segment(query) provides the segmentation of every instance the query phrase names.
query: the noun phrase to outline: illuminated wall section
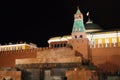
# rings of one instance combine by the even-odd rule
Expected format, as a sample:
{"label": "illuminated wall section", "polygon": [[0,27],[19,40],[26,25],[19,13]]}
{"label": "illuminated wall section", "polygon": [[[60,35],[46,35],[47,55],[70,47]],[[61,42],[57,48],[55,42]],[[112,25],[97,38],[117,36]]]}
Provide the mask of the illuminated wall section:
{"label": "illuminated wall section", "polygon": [[120,30],[118,33],[118,39],[117,37],[118,45],[119,47],[120,45]]}
{"label": "illuminated wall section", "polygon": [[28,49],[35,48],[37,47],[32,45],[26,44],[13,44],[9,45],[1,45],[0,47],[0,51],[8,51],[17,50],[21,50]]}
{"label": "illuminated wall section", "polygon": [[90,45],[93,45],[95,47],[99,47],[97,48],[104,47],[115,47],[120,46],[120,31],[116,32],[106,32],[91,34],[89,34],[88,37],[90,41]]}

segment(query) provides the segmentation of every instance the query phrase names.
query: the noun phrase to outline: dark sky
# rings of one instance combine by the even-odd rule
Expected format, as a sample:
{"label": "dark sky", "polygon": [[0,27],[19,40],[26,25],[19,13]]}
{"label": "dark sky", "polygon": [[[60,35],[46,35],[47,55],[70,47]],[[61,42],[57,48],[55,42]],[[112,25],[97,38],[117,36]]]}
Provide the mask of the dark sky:
{"label": "dark sky", "polygon": [[3,44],[11,42],[14,43],[22,41],[30,42],[37,44],[40,47],[44,46],[48,46],[47,40],[52,37],[58,36],[69,35],[71,34],[73,23],[74,18],[73,17],[73,16],[76,11],[78,5],[80,9],[84,16],[84,23],[85,23],[87,19],[86,14],[89,10],[90,14],[90,16],[94,23],[99,25],[103,28],[107,30],[114,28],[115,29],[120,29],[120,9],[119,2],[116,1],[118,0],[43,0],[35,1],[37,0],[28,1],[24,1],[18,0],[20,1],[14,0],[1,0],[0,3],[0,29],[0,43]]}

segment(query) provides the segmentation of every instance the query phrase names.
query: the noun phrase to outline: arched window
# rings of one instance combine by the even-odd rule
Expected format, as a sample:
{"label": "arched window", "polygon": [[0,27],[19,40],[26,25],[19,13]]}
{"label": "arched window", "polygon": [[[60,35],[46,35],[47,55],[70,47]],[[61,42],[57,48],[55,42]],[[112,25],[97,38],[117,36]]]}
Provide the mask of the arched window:
{"label": "arched window", "polygon": [[54,44],[54,48],[58,47],[56,46],[58,45]]}
{"label": "arched window", "polygon": [[98,47],[102,47],[102,39],[98,39]]}
{"label": "arched window", "polygon": [[112,38],[113,47],[116,47],[117,39],[116,38]]}
{"label": "arched window", "polygon": [[105,39],[105,47],[108,47],[109,41],[109,39]]}
{"label": "arched window", "polygon": [[55,45],[51,44],[51,47],[54,48],[54,46]]}
{"label": "arched window", "polygon": [[83,35],[80,35],[80,38],[83,38]]}
{"label": "arched window", "polygon": [[61,47],[63,47],[61,43],[60,46]]}
{"label": "arched window", "polygon": [[22,50],[22,46],[18,46],[18,50]]}
{"label": "arched window", "polygon": [[64,47],[66,47],[66,44],[64,42]]}
{"label": "arched window", "polygon": [[59,44],[57,44],[57,47],[59,47]]}
{"label": "arched window", "polygon": [[2,79],[2,80],[6,80],[4,76]]}
{"label": "arched window", "polygon": [[94,40],[90,40],[90,47],[94,46]]}
{"label": "arched window", "polygon": [[6,51],[9,51],[10,49],[10,47],[6,47]]}
{"label": "arched window", "polygon": [[77,37],[77,35],[75,35],[75,40]]}
{"label": "arched window", "polygon": [[13,80],[12,76],[11,78],[10,76],[9,80]]}
{"label": "arched window", "polygon": [[16,47],[14,46],[13,45],[12,50],[16,50]]}
{"label": "arched window", "polygon": [[2,49],[1,47],[1,51],[5,51],[5,50],[4,46]]}

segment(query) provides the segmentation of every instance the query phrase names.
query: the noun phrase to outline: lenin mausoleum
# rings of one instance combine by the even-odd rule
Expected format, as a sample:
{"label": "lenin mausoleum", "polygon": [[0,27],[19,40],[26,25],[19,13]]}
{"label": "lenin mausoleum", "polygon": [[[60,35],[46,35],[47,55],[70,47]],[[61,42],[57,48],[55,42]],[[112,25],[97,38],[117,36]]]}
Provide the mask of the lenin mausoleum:
{"label": "lenin mausoleum", "polygon": [[120,30],[113,30],[105,31],[101,29],[98,25],[93,23],[89,18],[85,25],[83,19],[83,15],[79,9],[79,7],[74,15],[74,18],[73,27],[70,34],[71,35],[67,35],[60,37],[54,37],[49,39],[48,42],[49,46],[47,47],[37,47],[37,45],[32,43],[29,44],[25,43],[14,44],[10,43],[7,45],[0,45],[0,80],[120,80]]}

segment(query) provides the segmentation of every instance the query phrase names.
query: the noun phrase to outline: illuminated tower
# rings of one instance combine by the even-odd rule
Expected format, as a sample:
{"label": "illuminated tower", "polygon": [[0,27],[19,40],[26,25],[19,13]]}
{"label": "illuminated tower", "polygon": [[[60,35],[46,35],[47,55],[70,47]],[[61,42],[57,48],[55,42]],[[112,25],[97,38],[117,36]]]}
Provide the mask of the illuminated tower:
{"label": "illuminated tower", "polygon": [[76,14],[74,14],[74,22],[72,32],[72,38],[86,38],[85,27],[84,26],[83,19],[83,15],[79,9],[78,7]]}
{"label": "illuminated tower", "polygon": [[74,22],[73,26],[72,33],[71,32],[72,39],[70,39],[70,44],[72,45],[73,49],[77,51],[77,53],[78,51],[81,56],[82,54],[82,57],[86,60],[88,60],[88,56],[89,42],[86,34],[84,25],[83,20],[83,15],[79,9],[78,7],[76,14],[75,12],[74,17]]}

